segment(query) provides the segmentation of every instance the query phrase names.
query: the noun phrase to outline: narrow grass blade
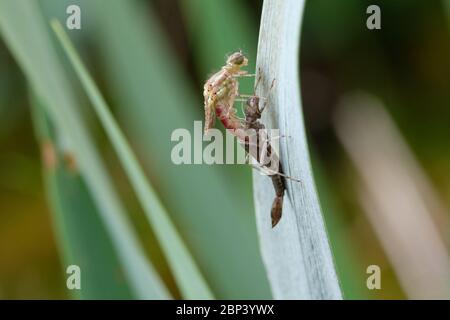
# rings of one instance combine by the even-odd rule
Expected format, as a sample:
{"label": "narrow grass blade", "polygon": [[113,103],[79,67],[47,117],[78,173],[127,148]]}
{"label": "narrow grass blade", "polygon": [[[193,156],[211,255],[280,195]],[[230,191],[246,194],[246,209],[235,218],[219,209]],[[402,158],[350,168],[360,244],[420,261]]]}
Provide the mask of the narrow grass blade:
{"label": "narrow grass blade", "polygon": [[209,299],[213,297],[207,284],[200,272],[193,259],[153,189],[147,181],[144,173],[128,143],[109,110],[108,106],[82,62],[58,20],[53,20],[51,24],[57,36],[74,67],[79,78],[91,101],[93,106],[119,157],[141,204],[167,258],[181,292],[185,299]]}
{"label": "narrow grass blade", "polygon": [[97,207],[116,251],[128,282],[136,298],[144,299],[162,299],[170,297],[169,293],[152,267],[148,262],[131,226],[127,219],[121,203],[105,170],[99,155],[77,109],[78,103],[66,77],[61,64],[51,41],[37,2],[24,0],[1,0],[0,5],[0,31],[5,41],[24,73],[36,94],[46,109],[56,129],[64,138],[73,153],[78,164],[82,175]]}
{"label": "narrow grass blade", "polygon": [[69,291],[74,297],[85,299],[129,299],[133,297],[130,289],[124,277],[122,267],[92,198],[83,179],[79,173],[75,163],[71,162],[72,154],[58,145],[57,135],[53,131],[43,108],[34,96],[32,100],[32,116],[37,138],[42,152],[44,178],[49,202],[51,206],[54,225],[63,262],[64,270],[70,265],[76,265],[80,267],[81,273],[81,289]]}

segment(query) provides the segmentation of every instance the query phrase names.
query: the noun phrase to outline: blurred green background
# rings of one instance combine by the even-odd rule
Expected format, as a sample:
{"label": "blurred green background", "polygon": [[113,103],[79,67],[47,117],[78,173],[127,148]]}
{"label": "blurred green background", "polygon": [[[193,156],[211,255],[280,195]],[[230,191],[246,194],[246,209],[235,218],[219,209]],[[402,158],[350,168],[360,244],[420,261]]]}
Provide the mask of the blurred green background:
{"label": "blurred green background", "polygon": [[[142,163],[151,182],[216,297],[221,298],[271,298],[259,252],[253,209],[250,168],[242,166],[174,166],[170,160],[170,133],[176,128],[193,129],[193,120],[201,120],[203,109],[202,85],[205,79],[222,65],[227,54],[241,48],[247,54],[253,71],[262,1],[180,0],[176,1],[34,0],[37,14],[47,21],[54,16],[65,22],[68,4],[79,4],[82,15],[82,29],[68,32]],[[400,299],[409,297],[398,281],[398,275],[373,229],[358,198],[358,173],[337,138],[332,122],[342,96],[358,90],[370,93],[382,101],[434,189],[435,195],[445,208],[439,221],[448,221],[450,202],[450,56],[449,7],[445,1],[420,1],[306,0],[301,43],[300,72],[303,109],[319,194],[344,295],[352,299]],[[112,276],[120,284],[114,289],[93,291],[89,297],[131,297],[120,267],[114,268],[116,257],[107,257],[107,252],[112,251],[107,235],[91,226],[105,224],[97,217],[83,179],[78,176],[76,162],[48,123],[48,134],[35,134],[30,110],[35,102],[30,94],[30,88],[15,56],[2,38],[0,42],[0,298],[74,298],[65,286],[65,269],[74,257],[66,254],[67,244],[77,242],[63,226],[65,221],[74,226],[80,223],[80,234],[97,235],[72,251],[82,253],[88,249],[95,253],[103,284]],[[157,271],[174,297],[182,297],[169,267],[122,169],[68,61],[52,36],[57,51],[76,98],[83,121],[89,129],[139,239]],[[46,139],[54,139],[58,145],[62,172],[53,177],[42,170],[40,150]],[[372,264],[378,264],[383,271],[382,290],[368,290],[366,286],[366,267]],[[366,29],[366,7],[377,3],[382,9],[382,29],[373,31]],[[51,195],[57,189],[67,201],[59,210],[74,211],[67,222],[57,212]],[[242,80],[241,92],[252,92],[252,80]],[[448,228],[441,228],[444,239]]]}

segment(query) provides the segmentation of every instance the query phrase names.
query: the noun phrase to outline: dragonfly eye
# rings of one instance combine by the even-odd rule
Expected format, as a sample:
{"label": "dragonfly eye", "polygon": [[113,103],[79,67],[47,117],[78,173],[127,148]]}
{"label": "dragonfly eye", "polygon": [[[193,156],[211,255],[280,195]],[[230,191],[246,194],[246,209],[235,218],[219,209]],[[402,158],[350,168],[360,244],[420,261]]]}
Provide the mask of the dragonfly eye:
{"label": "dragonfly eye", "polygon": [[230,64],[235,65],[242,65],[246,63],[246,59],[244,55],[240,52],[236,52],[229,57],[227,62]]}
{"label": "dragonfly eye", "polygon": [[244,57],[242,56],[237,57],[234,61],[234,64],[241,65],[244,61]]}

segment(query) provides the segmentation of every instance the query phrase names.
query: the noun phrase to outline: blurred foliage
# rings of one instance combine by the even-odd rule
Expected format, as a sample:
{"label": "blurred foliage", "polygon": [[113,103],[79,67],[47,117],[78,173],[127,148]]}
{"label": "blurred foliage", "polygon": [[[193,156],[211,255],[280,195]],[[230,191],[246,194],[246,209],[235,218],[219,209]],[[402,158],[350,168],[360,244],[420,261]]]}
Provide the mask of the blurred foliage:
{"label": "blurred foliage", "polygon": [[[259,254],[253,215],[250,169],[239,166],[192,166],[183,169],[170,164],[170,132],[177,127],[192,128],[192,121],[202,119],[202,85],[205,78],[222,64],[226,54],[240,48],[248,53],[254,68],[261,1],[162,0],[109,2],[112,7],[105,7],[106,0],[37,0],[46,19],[55,16],[64,21],[67,4],[78,3],[82,8],[83,30],[70,32],[71,37],[113,108],[119,123],[124,128],[167,209],[215,293],[221,298],[270,298],[270,293]],[[448,143],[450,135],[450,58],[449,9],[440,1],[309,0],[306,5],[301,47],[300,67],[305,122],[314,156],[314,164],[319,193],[341,282],[346,298],[404,298],[395,275],[356,199],[355,174],[337,141],[330,124],[339,98],[347,92],[360,89],[381,97],[435,186],[441,199],[450,207],[450,149]],[[32,128],[26,81],[5,43],[0,40],[0,298],[66,298],[64,266],[56,248],[62,246],[54,236],[41,173],[39,149]],[[84,103],[81,108],[98,144],[140,238],[160,275],[177,298],[178,292],[169,268],[122,171],[88,105]],[[383,269],[383,289],[375,292],[365,289],[366,266],[375,263]],[[369,4],[378,4],[382,10],[382,30],[367,31],[365,10]],[[251,80],[241,86],[244,92],[252,92]],[[73,90],[82,92],[74,80]],[[84,187],[73,181],[75,189]],[[74,75],[66,65],[67,75]],[[69,175],[60,179],[75,179]],[[81,92],[80,101],[86,101]]]}
{"label": "blurred foliage", "polygon": [[[359,262],[356,272],[365,276],[365,266],[376,262],[383,270],[384,288],[380,291],[365,291],[372,298],[404,298],[389,263],[356,199],[355,174],[334,135],[331,122],[340,97],[346,93],[356,90],[367,91],[381,98],[399,126],[403,134],[439,192],[438,196],[449,206],[450,168],[447,164],[449,157],[450,118],[449,97],[450,38],[447,14],[440,1],[366,1],[352,0],[341,2],[319,0],[307,2],[302,40],[301,67],[302,96],[305,110],[305,121],[309,131],[310,141],[328,183],[328,191],[333,197],[336,210],[341,216],[346,237],[354,241]],[[366,7],[376,3],[381,7],[382,30],[372,32],[365,27]],[[328,216],[335,213],[325,210],[327,222],[337,219]],[[334,227],[329,226],[332,239]],[[338,270],[340,263],[337,257]],[[342,229],[336,232],[344,233]]]}
{"label": "blurred foliage", "polygon": [[43,108],[39,103],[37,97],[33,97],[31,104],[31,111],[37,139],[41,150],[44,177],[51,209],[54,213],[54,226],[61,248],[60,253],[64,256],[64,262],[68,265],[78,265],[83,272],[81,279],[82,291],[75,291],[75,297],[86,299],[109,299],[128,298],[132,297],[131,291],[127,284],[115,252],[86,185],[79,173],[73,155],[63,150],[56,140],[54,131]]}

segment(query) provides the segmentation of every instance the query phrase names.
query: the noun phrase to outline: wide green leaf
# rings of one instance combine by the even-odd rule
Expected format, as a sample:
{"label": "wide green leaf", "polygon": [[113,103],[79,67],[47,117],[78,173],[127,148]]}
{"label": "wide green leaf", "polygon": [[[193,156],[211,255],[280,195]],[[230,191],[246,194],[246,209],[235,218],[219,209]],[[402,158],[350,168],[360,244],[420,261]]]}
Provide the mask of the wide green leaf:
{"label": "wide green leaf", "polygon": [[[300,180],[285,179],[286,192],[283,207],[283,217],[275,228],[271,228],[269,212],[273,202],[273,185],[268,177],[254,172],[254,192],[258,229],[260,237],[262,253],[272,290],[276,299],[341,299],[342,295],[338,280],[324,223],[313,175],[304,126],[298,73],[299,65],[298,59],[299,55],[300,31],[305,1],[293,0],[278,1],[274,0],[265,0],[263,8],[258,49],[257,66],[263,75],[267,75],[257,90],[257,95],[268,97],[268,105],[272,106],[261,117],[267,128],[275,128],[288,137],[280,141],[279,153],[281,166],[285,174]],[[270,78],[274,78],[278,81],[269,96]]]}

